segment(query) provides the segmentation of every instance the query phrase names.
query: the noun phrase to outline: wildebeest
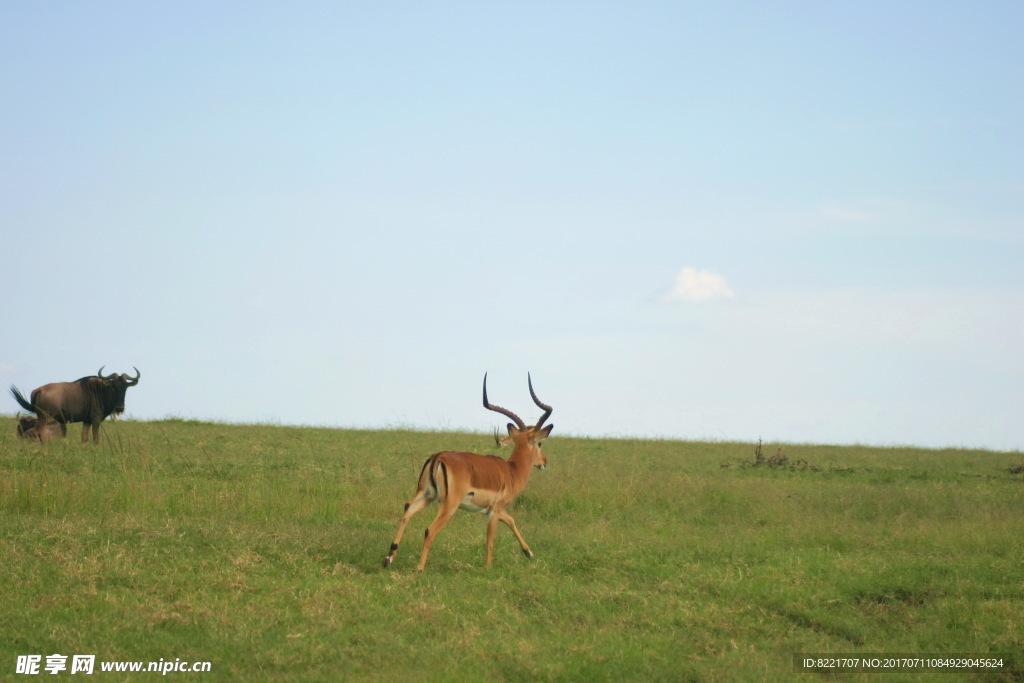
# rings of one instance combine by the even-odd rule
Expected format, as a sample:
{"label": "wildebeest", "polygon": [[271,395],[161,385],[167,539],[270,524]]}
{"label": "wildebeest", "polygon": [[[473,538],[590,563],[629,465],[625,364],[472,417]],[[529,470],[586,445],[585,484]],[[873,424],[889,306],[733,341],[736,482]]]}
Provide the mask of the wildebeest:
{"label": "wildebeest", "polygon": [[19,438],[33,439],[37,438],[41,441],[45,441],[51,438],[66,436],[66,424],[57,422],[52,422],[40,426],[36,415],[28,416],[18,415],[18,422],[17,433]]}
{"label": "wildebeest", "polygon": [[123,413],[126,389],[138,383],[141,374],[135,367],[136,377],[130,377],[126,374],[102,375],[102,365],[96,376],[87,376],[73,382],[50,383],[31,391],[31,401],[27,401],[15,386],[11,385],[11,393],[23,408],[35,413],[41,426],[45,426],[55,422],[64,425],[68,423],[83,422],[82,443],[88,441],[88,429],[92,425],[93,439],[98,444],[100,423],[109,415]]}

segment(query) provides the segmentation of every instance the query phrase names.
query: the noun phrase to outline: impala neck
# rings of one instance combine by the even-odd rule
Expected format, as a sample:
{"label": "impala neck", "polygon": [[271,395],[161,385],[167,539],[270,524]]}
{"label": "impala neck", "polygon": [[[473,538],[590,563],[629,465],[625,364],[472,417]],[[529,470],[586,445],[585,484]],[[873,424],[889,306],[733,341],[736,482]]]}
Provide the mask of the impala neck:
{"label": "impala neck", "polygon": [[532,448],[528,445],[524,446],[516,445],[507,462],[512,472],[516,490],[520,490],[525,486],[529,479],[533,469],[532,462]]}

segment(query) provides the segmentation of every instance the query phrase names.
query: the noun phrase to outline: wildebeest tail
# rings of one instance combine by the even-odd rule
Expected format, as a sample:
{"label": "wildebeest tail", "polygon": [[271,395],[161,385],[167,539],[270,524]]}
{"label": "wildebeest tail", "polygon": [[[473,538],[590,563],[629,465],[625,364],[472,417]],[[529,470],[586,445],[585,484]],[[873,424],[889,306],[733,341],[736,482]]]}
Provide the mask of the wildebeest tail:
{"label": "wildebeest tail", "polygon": [[19,404],[26,410],[30,412],[35,412],[35,409],[31,403],[27,401],[17,388],[13,385],[11,385],[10,390],[12,394]]}

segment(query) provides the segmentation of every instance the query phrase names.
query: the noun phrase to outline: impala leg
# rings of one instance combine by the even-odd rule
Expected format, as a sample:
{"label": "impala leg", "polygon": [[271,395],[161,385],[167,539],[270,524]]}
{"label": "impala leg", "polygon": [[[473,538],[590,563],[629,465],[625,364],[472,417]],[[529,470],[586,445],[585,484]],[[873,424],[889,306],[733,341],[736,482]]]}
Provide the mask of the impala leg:
{"label": "impala leg", "polygon": [[441,502],[441,508],[437,516],[425,532],[425,538],[420,560],[417,570],[421,572],[424,570],[430,548],[439,531],[444,527],[459,508],[459,498],[448,497]]}
{"label": "impala leg", "polygon": [[490,568],[492,564],[493,545],[497,524],[500,518],[501,513],[493,512],[488,516],[486,550],[486,567]]}
{"label": "impala leg", "polygon": [[533,554],[522,535],[516,526],[514,518],[509,514],[503,511],[498,514],[499,520],[507,525],[511,530],[519,543],[524,554],[531,559],[533,558]]}
{"label": "impala leg", "polygon": [[388,554],[383,560],[383,567],[386,568],[391,564],[396,554],[407,524],[412,517],[429,505],[432,500],[427,496],[425,491],[418,493],[405,507],[405,511],[400,522],[395,539],[391,546]]}

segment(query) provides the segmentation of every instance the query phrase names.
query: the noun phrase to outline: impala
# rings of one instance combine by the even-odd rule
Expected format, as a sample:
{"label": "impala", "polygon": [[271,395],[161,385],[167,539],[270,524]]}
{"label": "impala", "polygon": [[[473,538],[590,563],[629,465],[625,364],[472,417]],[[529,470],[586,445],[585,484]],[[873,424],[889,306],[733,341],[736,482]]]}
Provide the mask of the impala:
{"label": "impala", "polygon": [[552,407],[541,402],[534,392],[529,374],[528,385],[532,399],[544,412],[535,425],[527,426],[514,412],[488,402],[485,373],[483,385],[483,407],[502,414],[515,421],[507,425],[508,436],[501,439],[495,431],[495,439],[499,446],[512,444],[513,451],[507,460],[494,456],[464,452],[444,451],[432,455],[422,467],[415,495],[407,504],[389,553],[382,561],[386,569],[394,559],[407,524],[411,518],[435,500],[439,500],[440,510],[426,531],[418,571],[423,571],[432,544],[441,530],[459,508],[487,515],[486,567],[491,567],[494,538],[498,522],[503,522],[510,528],[528,559],[534,556],[512,518],[504,509],[524,490],[533,468],[545,469],[547,460],[541,449],[541,443],[552,431],[553,425],[542,426],[552,412]]}

